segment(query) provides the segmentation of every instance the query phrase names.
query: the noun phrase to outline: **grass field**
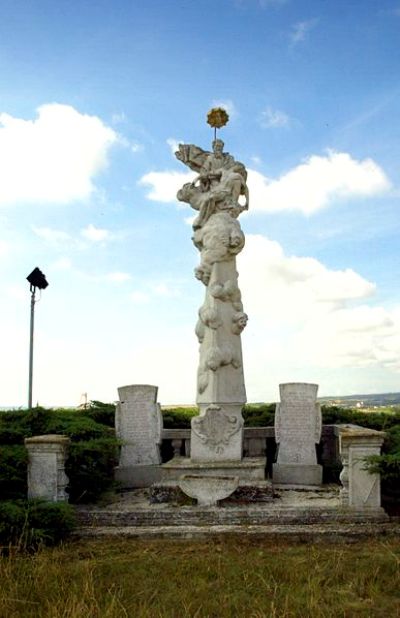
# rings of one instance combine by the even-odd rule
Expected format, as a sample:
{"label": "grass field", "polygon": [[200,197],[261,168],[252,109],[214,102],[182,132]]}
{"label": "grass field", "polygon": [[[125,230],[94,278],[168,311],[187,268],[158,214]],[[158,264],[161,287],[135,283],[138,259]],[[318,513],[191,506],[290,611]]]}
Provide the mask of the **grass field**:
{"label": "grass field", "polygon": [[72,542],[54,549],[45,549],[34,555],[19,555],[12,552],[0,561],[0,618],[79,617],[131,618],[240,617],[252,618],[271,617],[400,617],[400,540],[371,541],[349,545],[322,544],[306,545],[229,538],[207,542],[156,540],[116,539]]}

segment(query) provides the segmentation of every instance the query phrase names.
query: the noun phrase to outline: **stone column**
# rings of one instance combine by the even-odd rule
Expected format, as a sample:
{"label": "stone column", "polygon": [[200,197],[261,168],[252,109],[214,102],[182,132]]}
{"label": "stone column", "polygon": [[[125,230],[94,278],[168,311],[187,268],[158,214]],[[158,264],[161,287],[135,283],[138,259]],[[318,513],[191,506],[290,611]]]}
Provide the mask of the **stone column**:
{"label": "stone column", "polygon": [[28,499],[41,498],[46,500],[55,502],[68,500],[68,496],[66,492],[66,488],[68,484],[68,478],[65,472],[65,463],[70,440],[67,436],[61,435],[43,435],[25,439],[25,444],[28,451]]}
{"label": "stone column", "polygon": [[322,466],[317,464],[316,445],[320,441],[322,425],[320,405],[316,401],[318,385],[303,383],[280,384],[280,391],[281,403],[276,405],[275,422],[275,432],[276,440],[279,445],[277,462],[273,467],[273,483],[304,485],[320,485],[322,481]]}
{"label": "stone column", "polygon": [[[197,462],[206,462],[241,461],[243,446],[243,422],[241,411],[246,399],[243,370],[241,339],[240,334],[247,319],[244,313],[237,282],[236,259],[230,255],[231,259],[213,264],[210,280],[206,289],[205,301],[199,312],[199,319],[196,329],[200,344],[200,354],[197,387],[197,401],[201,416],[192,419],[191,446],[191,460]],[[227,215],[227,225],[239,223]]]}
{"label": "stone column", "polygon": [[380,474],[370,474],[366,469],[366,458],[380,454],[385,434],[384,432],[376,431],[353,425],[341,425],[339,429],[339,441],[341,458],[343,463],[343,469],[340,479],[343,485],[342,494],[342,505],[362,509],[379,509],[381,505],[380,484]]}
{"label": "stone column", "polygon": [[161,459],[160,450],[162,426],[162,418],[160,406],[157,402],[158,387],[149,385],[130,385],[118,388],[120,402],[118,403],[116,413],[116,435],[122,442],[120,454],[119,465],[115,470],[115,478],[124,487],[146,487],[159,480]]}

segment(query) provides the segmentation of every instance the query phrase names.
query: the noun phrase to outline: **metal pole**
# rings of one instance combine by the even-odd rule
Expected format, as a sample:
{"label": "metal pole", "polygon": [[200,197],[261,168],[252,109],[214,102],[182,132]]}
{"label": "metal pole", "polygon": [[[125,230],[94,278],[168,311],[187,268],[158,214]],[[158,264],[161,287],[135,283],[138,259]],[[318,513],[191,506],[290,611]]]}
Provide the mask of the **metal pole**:
{"label": "metal pole", "polygon": [[32,409],[32,397],[33,375],[33,349],[34,327],[34,316],[35,296],[36,288],[32,285],[30,289],[31,293],[31,297],[30,320],[30,339],[29,362],[29,382],[28,405],[28,409]]}

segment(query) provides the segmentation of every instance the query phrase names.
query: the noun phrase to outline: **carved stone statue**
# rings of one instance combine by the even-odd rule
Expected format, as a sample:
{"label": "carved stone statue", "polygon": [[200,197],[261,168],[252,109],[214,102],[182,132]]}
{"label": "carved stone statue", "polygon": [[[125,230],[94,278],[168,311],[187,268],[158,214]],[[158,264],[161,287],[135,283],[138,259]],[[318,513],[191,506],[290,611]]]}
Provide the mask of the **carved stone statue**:
{"label": "carved stone statue", "polygon": [[[241,409],[246,400],[242,361],[241,334],[247,323],[247,316],[244,312],[237,280],[236,256],[244,247],[245,239],[237,217],[249,207],[249,192],[246,184],[247,174],[245,166],[223,151],[224,143],[216,138],[212,144],[213,152],[205,151],[194,145],[180,144],[175,157],[198,174],[193,182],[185,184],[177,194],[179,200],[187,203],[199,213],[193,223],[193,242],[200,253],[200,263],[195,270],[195,275],[206,287],[205,300],[200,310],[196,330],[200,346],[200,355],[197,386],[197,402],[200,408],[200,417],[192,427],[192,441],[191,454],[192,460],[240,460],[242,456],[242,424]],[[215,422],[223,422],[226,427],[226,436],[218,442],[218,450],[207,432],[203,432],[200,439],[199,427],[205,427],[206,418],[215,413]],[[235,427],[234,433],[229,427]]]}
{"label": "carved stone statue", "polygon": [[[180,144],[179,149],[176,153],[176,157],[191,169],[199,173],[193,182],[185,184],[177,194],[178,200],[188,203],[200,213],[193,225],[194,230],[201,228],[213,214],[227,210],[232,217],[237,218],[241,212],[249,208],[249,192],[246,184],[247,172],[243,164],[234,160],[230,154],[223,152],[224,142],[216,138],[213,143],[213,152],[207,152],[196,146],[192,145]],[[244,205],[239,202],[240,196],[244,196]]]}

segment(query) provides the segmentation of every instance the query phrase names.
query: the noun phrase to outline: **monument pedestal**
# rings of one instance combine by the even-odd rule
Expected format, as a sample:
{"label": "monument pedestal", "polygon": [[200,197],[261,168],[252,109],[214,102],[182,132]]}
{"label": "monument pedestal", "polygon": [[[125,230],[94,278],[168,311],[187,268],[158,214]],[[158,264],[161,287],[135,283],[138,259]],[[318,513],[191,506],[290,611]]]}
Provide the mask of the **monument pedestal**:
{"label": "monument pedestal", "polygon": [[181,477],[185,475],[210,476],[226,476],[239,477],[239,482],[263,481],[265,478],[266,458],[245,458],[240,461],[225,461],[201,463],[188,458],[179,458],[177,457],[162,465],[161,481],[174,481],[178,482]]}
{"label": "monument pedestal", "polygon": [[[190,458],[177,457],[162,465],[161,481],[152,485],[150,492],[150,502],[155,503],[167,503],[182,499],[182,491],[188,496],[199,498],[196,494],[196,485],[201,484],[205,490],[209,486],[211,494],[215,484],[220,488],[227,487],[236,480],[232,489],[232,495],[227,491],[226,496],[229,501],[241,503],[262,502],[270,502],[273,498],[273,491],[272,482],[265,479],[266,458],[261,457],[253,458],[245,458],[240,461],[208,462],[204,464],[199,462],[193,462]],[[192,484],[192,489],[187,490],[188,483]]]}
{"label": "monument pedestal", "polygon": [[309,486],[322,484],[322,474],[323,470],[322,466],[317,464],[311,465],[287,464],[281,464],[277,463],[273,465],[273,480],[274,484],[283,484],[304,485]]}

